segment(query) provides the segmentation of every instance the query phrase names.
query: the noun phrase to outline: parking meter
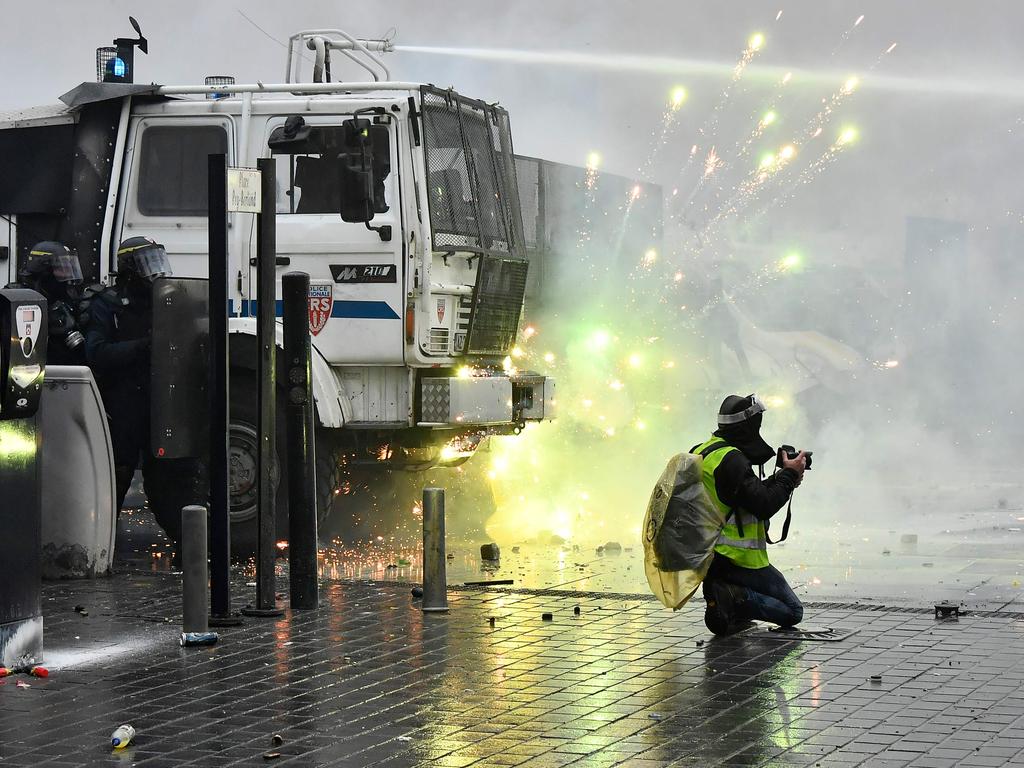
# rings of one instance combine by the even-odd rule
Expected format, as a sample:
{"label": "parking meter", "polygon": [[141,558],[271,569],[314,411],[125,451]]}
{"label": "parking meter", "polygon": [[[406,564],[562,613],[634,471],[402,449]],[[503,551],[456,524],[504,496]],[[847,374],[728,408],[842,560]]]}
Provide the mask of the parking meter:
{"label": "parking meter", "polygon": [[41,574],[40,541],[41,521],[39,457],[41,448],[36,419],[45,371],[47,302],[39,293],[25,289],[2,289],[0,293],[0,500],[0,532],[0,584],[0,665],[17,669],[41,661],[43,633],[40,600]]}
{"label": "parking meter", "polygon": [[6,289],[0,292],[0,376],[0,420],[24,419],[33,417],[38,409],[42,388],[47,339],[47,303],[44,297],[35,291],[24,289]]}

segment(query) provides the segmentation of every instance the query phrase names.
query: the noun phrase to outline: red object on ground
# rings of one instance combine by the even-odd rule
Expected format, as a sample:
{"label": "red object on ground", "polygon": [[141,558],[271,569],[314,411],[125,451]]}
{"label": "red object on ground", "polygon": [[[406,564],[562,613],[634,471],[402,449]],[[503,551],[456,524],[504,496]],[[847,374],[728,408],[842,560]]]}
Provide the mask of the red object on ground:
{"label": "red object on ground", "polygon": [[0,677],[5,677],[11,674],[12,674],[12,670],[8,668],[4,667],[0,667]]}
{"label": "red object on ground", "polygon": [[40,666],[36,666],[30,669],[30,674],[37,677],[44,678],[48,677],[49,673],[48,669],[44,667]]}

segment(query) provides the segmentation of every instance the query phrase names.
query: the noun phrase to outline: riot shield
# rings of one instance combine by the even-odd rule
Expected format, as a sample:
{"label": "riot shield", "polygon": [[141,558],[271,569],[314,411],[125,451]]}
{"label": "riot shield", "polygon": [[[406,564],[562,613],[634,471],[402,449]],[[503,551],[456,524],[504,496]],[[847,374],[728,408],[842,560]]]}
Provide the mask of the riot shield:
{"label": "riot shield", "polygon": [[196,278],[163,277],[154,282],[151,366],[151,449],[154,456],[167,459],[204,456],[208,447],[209,404],[207,391],[209,328],[207,311],[208,297],[208,280]]}

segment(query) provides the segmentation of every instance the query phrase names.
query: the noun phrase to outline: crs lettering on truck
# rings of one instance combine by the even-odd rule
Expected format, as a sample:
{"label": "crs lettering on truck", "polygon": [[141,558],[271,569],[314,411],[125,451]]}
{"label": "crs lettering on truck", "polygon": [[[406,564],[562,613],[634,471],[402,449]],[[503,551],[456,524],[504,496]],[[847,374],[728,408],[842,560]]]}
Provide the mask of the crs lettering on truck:
{"label": "crs lettering on truck", "polygon": [[333,291],[331,285],[310,284],[308,293],[309,328],[312,335],[317,335],[322,331],[331,315],[333,303]]}

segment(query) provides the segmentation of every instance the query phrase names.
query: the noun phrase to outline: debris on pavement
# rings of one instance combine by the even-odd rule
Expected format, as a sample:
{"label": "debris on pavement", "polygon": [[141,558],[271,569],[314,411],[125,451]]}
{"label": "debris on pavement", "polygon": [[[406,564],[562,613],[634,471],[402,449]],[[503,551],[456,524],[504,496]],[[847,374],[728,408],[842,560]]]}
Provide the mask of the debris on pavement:
{"label": "debris on pavement", "polygon": [[189,647],[214,645],[219,639],[218,633],[214,632],[184,632],[180,634],[179,643],[181,647]]}
{"label": "debris on pavement", "polygon": [[490,561],[499,560],[500,558],[500,549],[496,543],[489,543],[480,546],[480,555],[482,560]]}
{"label": "debris on pavement", "polygon": [[124,749],[136,735],[136,731],[132,725],[128,724],[123,724],[114,730],[110,738],[112,748],[116,750]]}
{"label": "debris on pavement", "polygon": [[553,619],[553,614],[551,613],[546,612],[542,614],[542,620],[545,621],[552,621]]}
{"label": "debris on pavement", "polygon": [[504,585],[514,585],[514,579],[495,579],[497,580],[471,581],[464,582],[464,586],[481,586]]}
{"label": "debris on pavement", "polygon": [[411,589],[411,594],[414,599],[418,599],[423,597],[424,592],[422,586],[416,586]]}
{"label": "debris on pavement", "polygon": [[272,746],[278,747],[282,745],[284,741],[283,737],[279,734],[275,734],[271,739]]}

